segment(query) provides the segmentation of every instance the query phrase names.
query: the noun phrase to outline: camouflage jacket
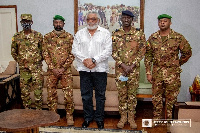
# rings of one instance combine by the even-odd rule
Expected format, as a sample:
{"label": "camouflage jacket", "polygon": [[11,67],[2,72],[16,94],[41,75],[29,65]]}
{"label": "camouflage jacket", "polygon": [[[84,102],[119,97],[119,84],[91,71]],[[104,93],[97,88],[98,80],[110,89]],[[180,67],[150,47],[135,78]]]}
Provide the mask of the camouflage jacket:
{"label": "camouflage jacket", "polygon": [[[189,58],[191,57],[192,53],[190,45],[186,39],[185,40],[184,36],[179,33],[178,33],[171,29],[170,34],[166,37],[164,41],[162,41],[162,39],[160,35],[159,36],[159,31],[158,31],[150,36],[147,42],[147,47],[145,57],[145,63],[147,75],[151,70],[152,61],[154,66],[155,65],[161,67],[178,67],[188,61]],[[179,50],[181,54],[180,60],[179,57]]]}
{"label": "camouflage jacket", "polygon": [[36,31],[32,30],[30,31],[32,31],[29,35],[25,35],[23,30],[15,34],[12,39],[11,50],[11,54],[15,61],[17,61],[19,64],[20,68],[24,68],[25,66],[30,68],[33,65],[37,64],[41,64],[42,60],[42,44],[43,38],[42,34]]}
{"label": "camouflage jacket", "polygon": [[49,33],[44,36],[43,45],[43,56],[48,66],[48,69],[63,68],[67,69],[67,68],[71,67],[71,65],[74,59],[74,57],[71,52],[72,48],[73,40],[73,35],[63,30],[63,32],[59,37],[55,32],[55,30],[53,30],[53,31]]}
{"label": "camouflage jacket", "polygon": [[140,62],[143,58],[146,50],[146,43],[145,36],[143,32],[143,31],[136,30],[133,26],[130,31],[127,33],[122,29],[117,30],[113,32],[112,36],[113,48],[112,56],[116,62],[117,67],[118,66],[123,63],[127,64],[125,65],[130,65],[134,64],[137,66],[139,66]]}

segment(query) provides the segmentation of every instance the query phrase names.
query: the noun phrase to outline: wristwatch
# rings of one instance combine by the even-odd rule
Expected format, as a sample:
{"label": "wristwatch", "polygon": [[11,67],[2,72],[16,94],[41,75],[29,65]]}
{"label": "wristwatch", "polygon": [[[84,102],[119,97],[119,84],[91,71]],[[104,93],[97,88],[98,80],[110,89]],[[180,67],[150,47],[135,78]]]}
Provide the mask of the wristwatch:
{"label": "wristwatch", "polygon": [[92,57],[92,62],[95,63],[97,61],[93,58]]}

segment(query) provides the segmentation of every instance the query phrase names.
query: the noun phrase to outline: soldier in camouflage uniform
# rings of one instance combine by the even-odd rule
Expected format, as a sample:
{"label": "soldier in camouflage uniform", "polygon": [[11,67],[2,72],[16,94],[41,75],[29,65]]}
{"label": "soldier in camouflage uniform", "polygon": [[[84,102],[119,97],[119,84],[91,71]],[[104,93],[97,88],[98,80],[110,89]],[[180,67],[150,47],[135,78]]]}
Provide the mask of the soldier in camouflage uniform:
{"label": "soldier in camouflage uniform", "polygon": [[11,52],[12,55],[16,62],[18,62],[19,66],[20,74],[20,79],[21,97],[23,101],[23,106],[26,108],[30,108],[30,106],[32,102],[30,96],[30,91],[34,90],[36,110],[37,109],[41,109],[42,107],[42,88],[43,78],[41,73],[42,69],[42,42],[43,38],[42,34],[38,32],[31,29],[31,26],[33,22],[32,19],[32,15],[30,14],[22,14],[21,17],[21,21],[20,21],[23,28],[23,31],[21,31],[15,34],[12,39]]}
{"label": "soldier in camouflage uniform", "polygon": [[48,98],[48,104],[49,110],[55,111],[56,113],[57,107],[58,98],[57,91],[57,86],[59,79],[62,86],[62,88],[64,95],[64,99],[66,103],[66,113],[67,123],[68,125],[72,125],[74,124],[73,117],[74,106],[73,99],[73,79],[72,74],[71,65],[74,59],[74,57],[71,53],[73,40],[73,36],[69,33],[64,30],[63,29],[65,22],[64,24],[65,19],[61,16],[57,14],[54,18],[53,22],[54,30],[44,36],[43,47],[43,56],[48,66],[48,71],[49,75],[47,80]]}
{"label": "soldier in camouflage uniform", "polygon": [[[167,111],[165,115],[165,118],[170,119],[172,118],[172,110],[173,106],[177,101],[177,97],[179,93],[181,85],[180,77],[181,69],[181,65],[188,61],[192,54],[191,48],[189,43],[188,42],[184,37],[184,36],[179,33],[176,32],[170,28],[171,22],[171,16],[170,16],[166,14],[163,14],[158,16],[158,25],[160,29],[160,30],[152,34],[149,38],[147,42],[147,47],[146,51],[145,58],[146,73],[148,81],[152,83],[152,96],[153,94],[152,101],[154,106],[154,110],[153,113],[154,119],[162,119],[163,99],[163,94],[165,97],[166,103],[165,108],[166,106]],[[151,75],[151,68],[153,62],[153,71]],[[179,50],[181,54],[181,55],[180,59],[179,57]]]}
{"label": "soldier in camouflage uniform", "polygon": [[[113,32],[112,38],[113,46],[113,51],[112,56],[116,62],[116,83],[118,91],[119,105],[119,110],[121,117],[121,118],[117,125],[118,128],[123,128],[125,123],[127,122],[127,115],[128,117],[128,121],[129,123],[131,128],[137,128],[137,126],[134,120],[135,115],[136,111],[135,110],[137,103],[136,93],[139,86],[139,82],[140,62],[143,58],[146,50],[145,44],[146,45],[145,35],[144,35],[143,31],[136,29],[133,27],[131,25],[134,16],[130,11],[126,10],[127,11],[122,11],[122,17],[121,19],[123,28],[120,29]],[[128,77],[128,81],[119,79],[123,76]]]}

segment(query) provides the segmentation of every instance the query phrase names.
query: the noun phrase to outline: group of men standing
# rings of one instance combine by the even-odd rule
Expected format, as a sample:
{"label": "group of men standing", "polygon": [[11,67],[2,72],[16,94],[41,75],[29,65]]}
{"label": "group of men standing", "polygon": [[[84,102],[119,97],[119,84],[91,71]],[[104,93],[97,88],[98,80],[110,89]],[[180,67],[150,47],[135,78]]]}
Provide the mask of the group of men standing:
{"label": "group of men standing", "polygon": [[[161,29],[151,35],[147,41],[142,30],[139,30],[131,26],[134,16],[132,12],[127,10],[122,12],[122,28],[118,29],[111,34],[107,29],[99,26],[100,20],[100,15],[96,12],[89,12],[86,17],[87,27],[78,31],[74,37],[63,29],[65,20],[61,15],[56,15],[53,19],[54,30],[42,37],[41,33],[35,31],[30,28],[33,23],[31,14],[22,14],[21,19],[22,31],[15,34],[12,40],[12,46],[11,53],[14,59],[18,62],[20,71],[20,76],[21,97],[25,108],[30,108],[31,100],[29,96],[31,90],[34,90],[36,107],[38,109],[42,109],[42,85],[43,81],[41,72],[42,70],[42,60],[44,59],[48,67],[48,77],[47,81],[48,99],[48,104],[49,110],[57,111],[57,84],[60,79],[65,97],[67,125],[74,125],[73,114],[74,109],[73,96],[73,80],[72,76],[71,65],[75,58],[77,64],[76,68],[80,75],[80,84],[84,115],[84,121],[81,127],[87,128],[91,121],[95,120],[99,129],[104,128],[104,114],[105,94],[107,82],[107,74],[109,70],[108,63],[109,56],[112,56],[116,63],[116,85],[118,90],[119,110],[121,117],[117,125],[118,128],[123,128],[128,121],[131,128],[138,128],[135,119],[135,111],[137,103],[136,93],[139,86],[140,62],[145,56],[146,75],[149,82],[152,83],[152,102],[154,106],[153,119],[162,119],[162,111],[163,105],[161,96],[165,95],[167,110],[167,118],[172,119],[172,109],[177,99],[180,89],[181,83],[180,79],[181,67],[192,55],[191,47],[182,34],[176,32],[170,28],[171,22],[171,16],[164,14],[158,16],[158,26]],[[96,106],[96,111],[93,110],[93,90],[95,90]],[[151,73],[151,67],[153,63],[153,70]],[[178,57],[180,51],[182,57]]]}
{"label": "group of men standing", "polygon": [[33,23],[31,14],[21,14],[21,23],[23,30],[15,34],[12,39],[11,52],[13,58],[17,61],[19,65],[20,75],[20,80],[21,96],[23,103],[24,108],[30,108],[32,102],[30,98],[30,91],[34,90],[36,109],[42,109],[42,87],[43,83],[42,70],[42,60],[44,59],[48,67],[47,71],[49,75],[48,76],[47,82],[48,100],[47,98],[49,110],[57,112],[57,103],[58,99],[57,90],[57,86],[59,79],[61,82],[62,88],[64,95],[64,99],[66,103],[66,116],[68,125],[74,125],[73,116],[74,107],[73,98],[73,79],[71,69],[71,65],[74,59],[74,57],[71,53],[73,41],[73,35],[63,30],[64,24],[65,19],[61,16],[57,15],[53,18],[53,22],[54,30],[43,37],[42,34],[31,29],[31,26]]}

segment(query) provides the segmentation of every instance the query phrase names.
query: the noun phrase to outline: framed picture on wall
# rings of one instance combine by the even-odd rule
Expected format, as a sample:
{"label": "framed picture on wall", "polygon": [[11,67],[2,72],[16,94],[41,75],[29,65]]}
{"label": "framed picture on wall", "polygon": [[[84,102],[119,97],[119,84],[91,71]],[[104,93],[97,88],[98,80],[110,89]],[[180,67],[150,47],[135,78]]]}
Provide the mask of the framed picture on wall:
{"label": "framed picture on wall", "polygon": [[115,29],[119,29],[122,25],[121,20],[121,14],[123,10],[129,10],[133,13],[135,17],[134,17],[132,25],[137,28],[144,29],[144,4],[145,0],[74,0],[74,29],[75,33],[86,26],[86,14],[90,11],[94,11],[98,12],[100,17],[100,21],[99,25],[107,29],[111,32],[115,30]]}

